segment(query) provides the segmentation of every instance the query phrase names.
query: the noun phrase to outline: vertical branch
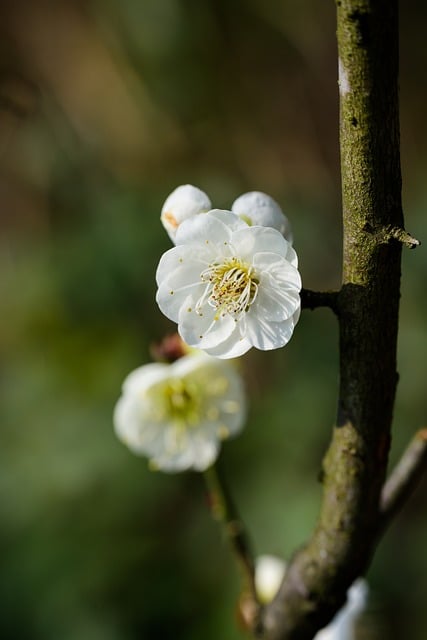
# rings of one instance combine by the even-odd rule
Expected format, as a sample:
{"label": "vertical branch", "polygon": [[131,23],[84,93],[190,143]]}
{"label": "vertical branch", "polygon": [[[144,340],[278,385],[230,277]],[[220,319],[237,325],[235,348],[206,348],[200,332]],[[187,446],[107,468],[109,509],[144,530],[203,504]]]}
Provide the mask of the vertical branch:
{"label": "vertical branch", "polygon": [[310,640],[344,602],[347,589],[355,578],[365,571],[374,550],[379,512],[380,495],[386,471],[395,389],[397,380],[396,361],[401,245],[390,229],[403,229],[400,168],[397,76],[398,72],[398,29],[397,0],[337,0],[337,32],[339,57],[340,135],[344,242],[343,253],[343,281],[336,305],[340,329],[340,384],[337,421],[330,446],[323,463],[324,493],[318,524],[312,538],[292,559],[278,595],[266,609],[263,618],[263,637],[269,640]]}

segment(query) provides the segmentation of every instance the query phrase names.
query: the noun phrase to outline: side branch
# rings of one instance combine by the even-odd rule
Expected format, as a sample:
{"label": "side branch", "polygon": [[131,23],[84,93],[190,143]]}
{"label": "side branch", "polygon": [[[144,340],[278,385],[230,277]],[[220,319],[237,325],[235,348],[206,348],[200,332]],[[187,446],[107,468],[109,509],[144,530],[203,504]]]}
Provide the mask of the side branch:
{"label": "side branch", "polygon": [[427,428],[419,431],[413,438],[383,488],[380,505],[381,511],[380,528],[382,532],[388,525],[397,513],[403,506],[415,488],[422,475],[427,468]]}
{"label": "side branch", "polygon": [[301,305],[303,309],[308,309],[313,310],[320,307],[329,307],[334,313],[338,314],[338,303],[339,291],[333,291],[319,292],[306,289],[302,289],[301,294]]}
{"label": "side branch", "polygon": [[397,240],[406,247],[410,249],[413,249],[420,246],[421,242],[410,234],[405,229],[398,227],[393,227],[388,230],[388,234],[390,238]]}

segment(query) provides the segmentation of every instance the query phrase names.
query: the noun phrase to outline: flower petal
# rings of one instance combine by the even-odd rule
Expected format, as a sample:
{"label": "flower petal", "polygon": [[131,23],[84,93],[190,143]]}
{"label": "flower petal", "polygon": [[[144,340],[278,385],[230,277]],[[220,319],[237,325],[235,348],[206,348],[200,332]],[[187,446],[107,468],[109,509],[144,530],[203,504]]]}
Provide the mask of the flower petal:
{"label": "flower petal", "polygon": [[294,321],[293,317],[281,322],[269,322],[257,316],[251,316],[247,313],[246,324],[246,336],[253,346],[262,350],[269,350],[279,348],[285,345],[289,341],[292,336],[294,328]]}
{"label": "flower petal", "polygon": [[266,227],[254,226],[256,227],[247,227],[234,232],[231,241],[236,254],[240,258],[251,262],[255,253],[262,252],[271,252],[286,257],[287,252],[290,245],[278,231],[274,229]]}
{"label": "flower petal", "polygon": [[140,367],[131,372],[124,380],[122,389],[124,393],[141,393],[150,385],[168,376],[168,368],[166,364],[160,363],[151,363]]}
{"label": "flower petal", "polygon": [[218,317],[218,311],[205,302],[200,312],[196,312],[194,307],[181,308],[178,320],[178,327],[180,335],[188,345],[197,347],[204,350],[215,347],[220,343],[227,339],[235,329],[235,322],[232,316],[228,314]]}
{"label": "flower petal", "polygon": [[170,249],[163,254],[159,262],[156,272],[156,281],[158,285],[164,281],[169,281],[172,287],[176,284],[175,277],[182,284],[186,284],[199,279],[199,275],[207,266],[212,258],[212,253],[209,247],[200,247],[177,246]]}
{"label": "flower petal", "polygon": [[156,301],[163,314],[171,320],[175,322],[179,322],[179,317],[182,310],[195,313],[194,309],[198,300],[203,293],[205,286],[203,283],[197,283],[185,285],[171,290],[168,282],[164,282],[159,286],[156,296]]}
{"label": "flower petal", "polygon": [[210,355],[219,358],[227,359],[239,357],[246,353],[252,346],[252,344],[246,337],[242,336],[241,331],[240,322],[239,322],[230,336],[225,340],[216,346],[205,350]]}
{"label": "flower petal", "polygon": [[176,235],[176,245],[185,244],[195,246],[193,247],[215,245],[223,246],[231,239],[232,228],[238,228],[247,227],[246,224],[238,219],[230,212],[219,210],[213,210],[202,216],[196,216],[186,220],[180,225]]}
{"label": "flower petal", "polygon": [[287,259],[270,252],[257,252],[253,258],[253,265],[260,274],[268,273],[271,277],[272,283],[276,282],[280,286],[285,286],[288,288],[295,288],[298,292],[301,288],[302,284],[300,275],[296,267],[290,262]]}
{"label": "flower petal", "polygon": [[258,294],[248,313],[250,315],[257,315],[265,320],[277,322],[285,320],[294,314],[301,304],[299,292],[301,287],[301,280],[298,271],[286,260],[275,254],[261,253],[254,256],[254,264],[261,275],[258,290]]}

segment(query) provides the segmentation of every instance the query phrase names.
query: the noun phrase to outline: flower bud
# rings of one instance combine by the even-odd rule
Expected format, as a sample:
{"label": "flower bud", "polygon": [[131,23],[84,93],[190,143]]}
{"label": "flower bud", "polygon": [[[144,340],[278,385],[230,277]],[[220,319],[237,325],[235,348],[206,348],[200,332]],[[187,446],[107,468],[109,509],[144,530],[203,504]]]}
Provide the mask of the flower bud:
{"label": "flower bud", "polygon": [[253,191],[239,196],[234,202],[231,210],[248,224],[251,226],[257,225],[267,227],[271,227],[277,230],[292,244],[293,238],[290,223],[275,200],[263,192]]}
{"label": "flower bud", "polygon": [[178,227],[184,220],[192,216],[209,211],[212,207],[211,202],[206,193],[194,186],[188,184],[177,187],[167,198],[162,208],[161,215],[161,221],[172,241],[175,243],[175,238]]}

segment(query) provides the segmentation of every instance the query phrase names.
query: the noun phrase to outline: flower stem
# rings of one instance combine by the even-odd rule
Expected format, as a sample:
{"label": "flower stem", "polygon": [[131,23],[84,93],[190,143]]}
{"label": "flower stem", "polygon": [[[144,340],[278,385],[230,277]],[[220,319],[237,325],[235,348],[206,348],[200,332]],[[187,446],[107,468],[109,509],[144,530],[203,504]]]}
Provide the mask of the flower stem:
{"label": "flower stem", "polygon": [[241,568],[246,583],[246,587],[250,596],[254,603],[258,605],[258,600],[255,587],[255,577],[254,562],[250,547],[248,536],[244,525],[240,518],[225,482],[216,465],[213,465],[204,472],[210,509],[214,519],[220,522],[223,527],[227,538]]}

